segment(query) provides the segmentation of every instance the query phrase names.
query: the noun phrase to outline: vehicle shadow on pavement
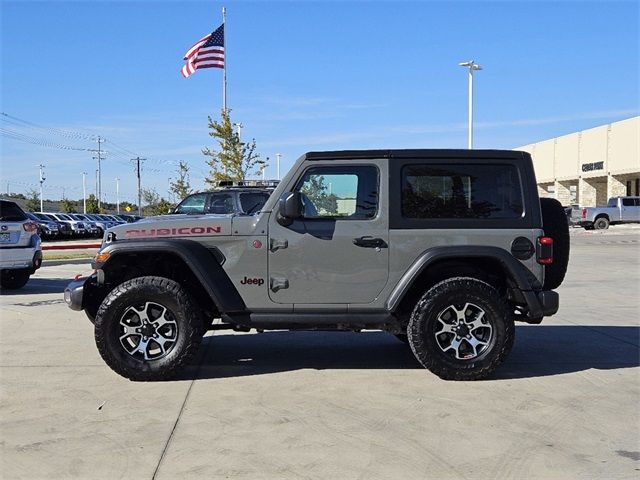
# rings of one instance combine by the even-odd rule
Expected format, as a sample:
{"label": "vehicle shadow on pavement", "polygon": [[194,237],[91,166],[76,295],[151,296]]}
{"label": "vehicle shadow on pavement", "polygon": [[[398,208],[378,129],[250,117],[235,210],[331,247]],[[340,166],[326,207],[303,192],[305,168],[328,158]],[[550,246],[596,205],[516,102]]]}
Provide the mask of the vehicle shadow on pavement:
{"label": "vehicle shadow on pavement", "polygon": [[514,348],[504,364],[493,375],[493,379],[527,378],[567,374],[591,369],[610,370],[636,367],[640,366],[640,326],[583,325],[540,325],[516,327],[516,340]]}
{"label": "vehicle shadow on pavement", "polygon": [[[411,369],[422,368],[416,360],[409,346],[401,342],[390,334],[382,332],[369,332],[361,333],[341,332],[279,331],[247,335],[233,335],[218,333],[204,338],[201,350],[207,350],[206,356],[200,360],[199,379],[250,376],[305,369]],[[184,379],[193,378],[193,372],[185,372]]]}
{"label": "vehicle shadow on pavement", "polygon": [[31,278],[24,287],[20,289],[10,290],[2,290],[0,295],[5,296],[13,295],[16,296],[20,296],[36,294],[60,293],[61,295],[60,299],[62,299],[62,294],[66,286],[70,283],[72,279],[66,278]]}
{"label": "vehicle shadow on pavement", "polygon": [[[389,334],[382,332],[348,333],[342,332],[286,332],[282,331],[250,335],[233,335],[218,333],[204,338],[197,379],[208,379],[259,375],[304,369],[421,369],[408,345],[402,343]],[[640,327],[630,326],[520,326],[516,328],[516,345],[506,361],[489,380],[515,379],[559,375],[594,369],[607,370],[638,367],[640,363],[639,345]],[[185,380],[192,379],[197,367],[193,365],[181,378]]]}

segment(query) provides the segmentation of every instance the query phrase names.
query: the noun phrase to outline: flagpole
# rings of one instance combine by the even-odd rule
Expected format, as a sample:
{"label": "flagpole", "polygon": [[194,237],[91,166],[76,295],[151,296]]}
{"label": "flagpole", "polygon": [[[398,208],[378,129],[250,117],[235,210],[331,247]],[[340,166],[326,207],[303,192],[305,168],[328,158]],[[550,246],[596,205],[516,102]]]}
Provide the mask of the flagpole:
{"label": "flagpole", "polygon": [[226,8],[222,6],[223,28],[223,38],[224,52],[223,75],[223,110],[226,114],[227,108],[227,60],[226,29]]}

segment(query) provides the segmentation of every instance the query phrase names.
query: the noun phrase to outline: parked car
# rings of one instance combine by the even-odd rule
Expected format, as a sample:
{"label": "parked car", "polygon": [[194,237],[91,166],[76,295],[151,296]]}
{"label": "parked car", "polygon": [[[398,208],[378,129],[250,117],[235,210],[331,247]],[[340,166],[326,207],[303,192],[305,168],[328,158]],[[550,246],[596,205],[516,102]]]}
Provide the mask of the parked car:
{"label": "parked car", "polygon": [[46,219],[42,219],[36,216],[36,214],[28,212],[25,212],[28,218],[38,224],[38,233],[42,239],[53,239],[58,238],[61,234],[58,222]]}
{"label": "parked car", "polygon": [[72,236],[72,232],[70,224],[67,222],[62,222],[57,219],[52,215],[47,213],[38,212],[34,212],[33,215],[39,219],[43,221],[53,222],[58,225],[59,237],[62,238],[67,238]]}
{"label": "parked car", "polygon": [[539,198],[531,156],[526,152],[481,150],[378,150],[362,151],[311,152],[301,157],[264,205],[255,215],[164,215],[109,229],[93,262],[93,275],[75,278],[64,291],[64,298],[71,309],[84,311],[95,326],[91,334],[103,359],[116,373],[133,380],[164,380],[176,375],[197,353],[204,331],[210,328],[244,331],[254,329],[354,330],[377,329],[386,331],[408,344],[419,362],[443,379],[472,380],[486,378],[503,362],[511,350],[516,332],[514,321],[536,324],[559,310],[558,289],[564,278],[569,258],[569,234],[565,212],[557,199]]}
{"label": "parked car", "polygon": [[133,223],[141,219],[142,217],[136,215],[124,214],[117,214],[116,217],[128,223]]}
{"label": "parked car", "polygon": [[108,214],[104,214],[103,216],[108,218],[114,225],[121,225],[127,223],[126,221],[119,218],[115,215]]}
{"label": "parked car", "polygon": [[29,278],[42,264],[41,240],[38,234],[38,223],[30,219],[26,214],[15,202],[7,200],[0,200],[0,288],[5,289],[17,289],[22,287],[28,282]]}
{"label": "parked car", "polygon": [[72,237],[80,237],[86,235],[86,230],[84,222],[72,218],[67,214],[57,212],[59,213],[51,213],[49,214],[61,222],[65,222],[70,225],[71,232]]}
{"label": "parked car", "polygon": [[625,196],[623,197],[614,197],[610,198],[606,207],[587,207],[583,208],[578,211],[572,209],[572,222],[588,230],[597,229],[608,229],[610,225],[626,223],[640,223],[640,196]]}
{"label": "parked car", "polygon": [[87,236],[95,237],[100,238],[104,230],[97,226],[95,222],[91,220],[84,214],[79,214],[68,214],[71,218],[80,222],[84,224]]}
{"label": "parked car", "polygon": [[172,213],[177,214],[250,214],[255,213],[260,210],[270,196],[274,188],[267,188],[260,186],[256,186],[234,185],[211,191],[194,193],[184,198]]}

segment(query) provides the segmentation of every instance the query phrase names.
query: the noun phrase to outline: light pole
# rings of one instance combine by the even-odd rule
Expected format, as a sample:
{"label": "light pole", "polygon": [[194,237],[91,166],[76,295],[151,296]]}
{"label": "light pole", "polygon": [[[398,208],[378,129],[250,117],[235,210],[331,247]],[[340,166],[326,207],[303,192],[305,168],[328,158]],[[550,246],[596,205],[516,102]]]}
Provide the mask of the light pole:
{"label": "light pole", "polygon": [[39,165],[39,173],[40,193],[40,212],[43,212],[43,184],[46,179],[44,176],[44,165],[40,164]]}
{"label": "light pole", "polygon": [[276,153],[276,158],[277,176],[277,180],[280,180],[280,159],[282,155],[280,153]]}
{"label": "light pole", "polygon": [[83,214],[86,214],[86,177],[87,173],[86,172],[82,172],[83,192]]}
{"label": "light pole", "polygon": [[473,74],[474,70],[482,70],[482,67],[478,64],[477,64],[472,60],[465,62],[459,63],[459,66],[468,68],[469,72],[468,79],[468,143],[468,149],[473,149]]}
{"label": "light pole", "polygon": [[238,141],[241,145],[241,129],[243,128],[243,124],[241,123],[235,123],[233,124],[237,129]]}
{"label": "light pole", "polygon": [[120,214],[119,199],[119,181],[120,181],[119,177],[116,177],[116,196],[117,212],[118,216]]}

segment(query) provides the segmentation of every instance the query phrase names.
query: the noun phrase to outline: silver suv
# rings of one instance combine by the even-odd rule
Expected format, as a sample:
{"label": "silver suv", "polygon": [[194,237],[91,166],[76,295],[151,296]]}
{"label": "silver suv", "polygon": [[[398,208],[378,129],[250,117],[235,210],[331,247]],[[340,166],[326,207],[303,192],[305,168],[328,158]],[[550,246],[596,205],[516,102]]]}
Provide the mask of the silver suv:
{"label": "silver suv", "polygon": [[374,150],[364,151],[312,152],[301,157],[262,207],[251,215],[174,215],[154,217],[109,229],[93,263],[94,275],[72,282],[65,291],[65,299],[72,309],[83,310],[94,323],[97,348],[108,365],[119,374],[134,380],[166,379],[174,375],[193,358],[206,328],[262,331],[268,329],[345,330],[379,329],[389,332],[408,344],[421,364],[444,379],[471,380],[488,377],[507,357],[515,337],[514,320],[535,324],[558,310],[559,298],[555,290],[564,278],[569,256],[569,240],[566,214],[557,200],[539,199],[531,157],[525,152],[485,150]]}
{"label": "silver suv", "polygon": [[28,218],[24,211],[14,202],[2,199],[0,203],[0,286],[4,289],[17,289],[23,287],[28,281],[30,276],[41,266],[42,260],[41,241],[38,235],[39,225]]}

